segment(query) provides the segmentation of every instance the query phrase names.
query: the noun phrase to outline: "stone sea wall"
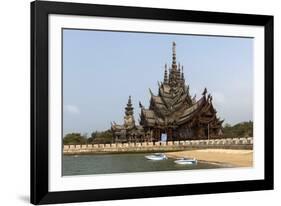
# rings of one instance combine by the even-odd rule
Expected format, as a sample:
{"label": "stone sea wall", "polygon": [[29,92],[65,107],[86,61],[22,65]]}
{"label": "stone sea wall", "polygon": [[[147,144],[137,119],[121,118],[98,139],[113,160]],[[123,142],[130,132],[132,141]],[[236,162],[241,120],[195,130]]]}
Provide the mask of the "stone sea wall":
{"label": "stone sea wall", "polygon": [[95,144],[73,145],[63,145],[63,154],[68,155],[82,154],[113,153],[136,152],[155,152],[176,151],[194,149],[221,148],[220,149],[253,149],[253,138],[251,137],[249,138],[234,138],[222,139],[200,140],[174,141],[162,142],[153,142],[131,143],[125,143],[103,144]]}

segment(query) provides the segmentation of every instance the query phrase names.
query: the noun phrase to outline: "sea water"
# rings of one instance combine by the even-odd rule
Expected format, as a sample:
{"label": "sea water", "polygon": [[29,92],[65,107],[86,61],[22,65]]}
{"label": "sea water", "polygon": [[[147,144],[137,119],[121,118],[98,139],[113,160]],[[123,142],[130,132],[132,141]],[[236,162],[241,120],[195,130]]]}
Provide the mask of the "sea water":
{"label": "sea water", "polygon": [[86,155],[63,155],[63,162],[62,175],[78,175],[101,174],[121,173],[138,172],[143,172],[162,171],[183,170],[206,169],[219,168],[223,166],[211,163],[197,161],[199,162],[197,164],[189,165],[179,165],[173,162],[175,159],[170,158],[165,160],[155,161],[146,159],[145,156],[150,154],[144,153],[140,153],[136,154],[108,154]]}

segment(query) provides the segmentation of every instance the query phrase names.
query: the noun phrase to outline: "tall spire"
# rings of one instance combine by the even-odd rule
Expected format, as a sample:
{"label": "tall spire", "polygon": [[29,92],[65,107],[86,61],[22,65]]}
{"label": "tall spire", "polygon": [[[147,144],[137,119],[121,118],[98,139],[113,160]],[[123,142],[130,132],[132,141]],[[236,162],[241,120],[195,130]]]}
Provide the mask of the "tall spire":
{"label": "tall spire", "polygon": [[182,69],[181,78],[181,80],[184,82],[185,81],[184,76],[183,65],[181,69]]}
{"label": "tall spire", "polygon": [[178,63],[178,69],[176,75],[177,73],[177,79],[180,80],[181,78],[181,72],[180,67],[180,63]]}
{"label": "tall spire", "polygon": [[132,107],[131,96],[129,96],[128,102],[126,107],[125,108],[124,124],[125,129],[133,129],[131,128],[135,127],[135,122],[133,114],[133,110],[134,108]]}
{"label": "tall spire", "polygon": [[164,77],[164,83],[167,84],[168,82],[168,75],[167,68],[167,64],[165,64],[165,68]]}
{"label": "tall spire", "polygon": [[131,96],[129,96],[128,102],[126,107],[125,108],[125,114],[128,115],[126,116],[133,115],[133,111],[134,107],[133,109],[131,101]]}
{"label": "tall spire", "polygon": [[207,88],[205,87],[203,92],[202,95],[205,96],[206,96],[207,92]]}
{"label": "tall spire", "polygon": [[173,42],[172,53],[173,51],[172,64],[172,68],[175,69],[176,69],[177,65],[176,64],[176,44],[177,43]]}

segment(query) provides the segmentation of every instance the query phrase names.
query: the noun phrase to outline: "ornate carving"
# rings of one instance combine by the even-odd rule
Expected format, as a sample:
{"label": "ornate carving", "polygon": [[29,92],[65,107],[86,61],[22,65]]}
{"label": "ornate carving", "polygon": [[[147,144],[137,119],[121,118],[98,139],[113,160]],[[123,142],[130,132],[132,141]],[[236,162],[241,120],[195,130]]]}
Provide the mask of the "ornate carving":
{"label": "ornate carving", "polygon": [[196,102],[196,94],[192,99],[189,92],[189,85],[186,85],[183,70],[183,66],[179,64],[177,66],[176,57],[176,43],[173,41],[172,50],[172,63],[168,73],[167,64],[165,64],[164,79],[163,83],[158,83],[159,88],[158,91],[158,95],[154,95],[150,88],[149,91],[151,96],[149,109],[146,109],[139,101],[139,105],[141,109],[140,120],[140,133],[135,124],[133,116],[133,109],[130,96],[125,110],[124,125],[117,125],[112,126],[113,131],[116,131],[121,128],[126,129],[129,134],[130,130],[134,130],[134,134],[138,134],[145,137],[147,133],[154,137],[154,140],[159,140],[162,133],[168,133],[168,139],[184,139],[209,138],[209,135],[216,136],[221,135],[222,121],[217,118],[215,109],[212,104],[212,98],[211,94],[208,94],[207,88],[205,88],[200,99]]}

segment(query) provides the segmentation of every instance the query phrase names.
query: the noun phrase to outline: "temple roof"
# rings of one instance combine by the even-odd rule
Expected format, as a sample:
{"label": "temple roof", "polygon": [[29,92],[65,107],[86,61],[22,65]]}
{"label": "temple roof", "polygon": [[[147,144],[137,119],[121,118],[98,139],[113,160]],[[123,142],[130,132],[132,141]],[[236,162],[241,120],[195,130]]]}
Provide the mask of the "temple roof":
{"label": "temple roof", "polygon": [[[214,117],[216,120],[216,111],[213,107],[212,102],[212,98],[210,94],[207,97],[207,89],[205,88],[200,99],[197,102],[195,98],[191,98],[189,91],[189,87],[190,86],[186,85],[182,66],[176,62],[176,45],[177,44],[173,43],[172,63],[168,71],[165,63],[164,80],[162,83],[157,83],[159,84],[158,95],[154,95],[152,91],[150,90],[151,97],[150,101],[150,105],[148,109],[141,107],[141,124],[149,126],[160,125],[166,126],[169,125],[176,125],[183,124],[188,121],[195,117],[202,119],[202,122],[212,120]],[[206,118],[200,117],[201,113],[202,114],[206,115]]]}
{"label": "temple roof", "polygon": [[[213,108],[212,102],[211,102],[209,98],[202,96],[198,101],[191,106],[190,107],[186,107],[183,109],[179,111],[174,112],[172,115],[163,117],[159,116],[154,110],[148,109],[144,109],[144,107],[141,111],[141,122],[147,126],[153,126],[157,125],[164,126],[174,126],[183,124],[189,121],[195,117],[200,117],[200,122],[204,123],[208,123],[216,119],[218,120],[216,116],[216,112]],[[210,114],[209,116],[205,117],[201,116],[203,114]],[[222,123],[224,121],[218,121],[218,123]]]}
{"label": "temple roof", "polygon": [[176,124],[183,121],[188,119],[194,115],[195,115],[197,110],[203,103],[202,99],[200,99],[200,100],[190,107],[187,107],[183,109],[180,113],[181,114],[176,114],[176,112],[173,113],[173,114],[165,116],[164,118],[156,114],[153,110],[149,109],[142,109],[141,112],[142,119],[149,125],[151,125],[157,123],[161,125]]}
{"label": "temple roof", "polygon": [[153,110],[146,109],[142,109],[142,112],[146,118],[147,119],[155,119],[156,116]]}
{"label": "temple roof", "polygon": [[195,126],[202,124],[208,124],[214,128],[221,126],[222,121],[216,116],[216,111],[213,106],[212,101],[212,96],[208,93],[206,87],[204,90],[200,99],[196,101],[196,94],[192,99],[189,90],[189,85],[186,84],[183,70],[183,66],[182,66],[176,62],[176,45],[173,41],[172,54],[172,63],[168,70],[167,64],[165,64],[165,68],[163,82],[159,82],[158,94],[154,96],[153,91],[149,90],[151,95],[150,104],[148,108],[146,108],[139,102],[141,110],[140,119],[140,125],[139,127],[135,125],[131,97],[129,96],[128,102],[125,108],[124,124],[122,125],[112,124],[112,130],[118,131],[126,129],[128,130],[139,129],[147,127],[153,127],[157,126],[162,127],[173,127],[175,128],[184,124],[193,125],[195,119],[196,121]]}

